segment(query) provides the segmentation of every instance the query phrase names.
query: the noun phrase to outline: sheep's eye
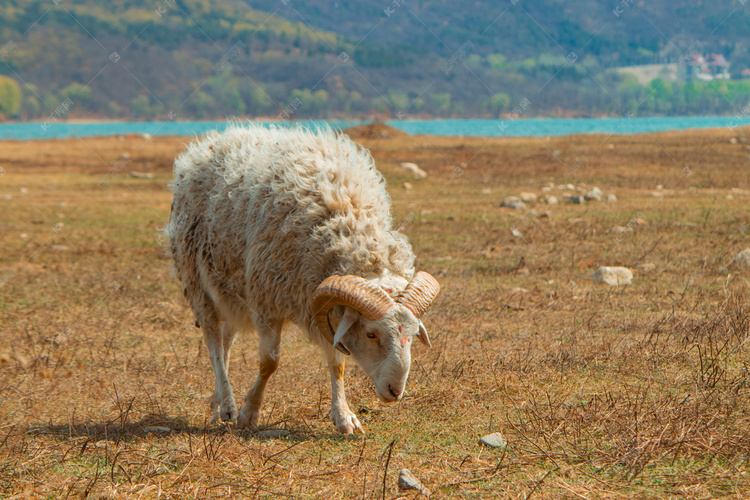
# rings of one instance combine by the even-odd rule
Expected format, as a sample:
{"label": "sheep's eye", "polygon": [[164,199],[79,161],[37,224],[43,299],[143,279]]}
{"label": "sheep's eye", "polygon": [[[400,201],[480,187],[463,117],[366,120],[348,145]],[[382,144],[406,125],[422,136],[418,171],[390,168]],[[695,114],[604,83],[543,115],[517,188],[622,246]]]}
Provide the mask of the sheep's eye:
{"label": "sheep's eye", "polygon": [[371,332],[367,331],[366,334],[367,338],[371,339],[375,339],[377,338],[377,334],[375,332]]}

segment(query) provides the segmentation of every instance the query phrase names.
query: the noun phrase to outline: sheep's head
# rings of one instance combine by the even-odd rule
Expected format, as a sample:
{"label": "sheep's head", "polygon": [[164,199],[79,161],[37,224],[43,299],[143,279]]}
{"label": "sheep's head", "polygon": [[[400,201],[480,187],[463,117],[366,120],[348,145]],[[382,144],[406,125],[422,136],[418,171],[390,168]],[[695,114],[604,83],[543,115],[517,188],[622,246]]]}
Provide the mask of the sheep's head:
{"label": "sheep's head", "polygon": [[[418,337],[425,345],[430,346],[429,338],[420,318],[440,290],[439,283],[426,272],[418,272],[412,281],[393,299],[380,285],[356,276],[332,276],[323,281],[313,295],[312,305],[317,325],[322,334],[340,351],[351,356],[370,376],[374,382],[378,396],[385,402],[401,400],[409,372],[411,358],[410,351],[413,338]],[[339,314],[329,314],[334,307]]]}

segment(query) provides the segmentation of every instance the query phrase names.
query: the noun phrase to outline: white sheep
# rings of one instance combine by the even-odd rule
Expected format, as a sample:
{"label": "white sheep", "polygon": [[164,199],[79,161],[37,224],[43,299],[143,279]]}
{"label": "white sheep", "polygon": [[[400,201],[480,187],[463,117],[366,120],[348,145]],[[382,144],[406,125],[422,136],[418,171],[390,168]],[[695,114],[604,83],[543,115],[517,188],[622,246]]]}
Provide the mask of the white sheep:
{"label": "white sheep", "polygon": [[[332,419],[338,431],[348,434],[363,428],[346,403],[343,381],[344,354],[349,354],[373,379],[378,397],[385,402],[401,400],[410,366],[410,345],[414,335],[429,347],[428,334],[419,319],[439,291],[439,285],[428,273],[414,271],[414,254],[405,237],[391,229],[390,202],[383,179],[369,153],[349,139],[326,128],[313,132],[298,127],[290,129],[233,124],[223,133],[213,132],[193,143],[175,161],[174,197],[167,231],[176,272],[203,332],[216,379],[216,386],[211,402],[214,420],[237,420],[240,427],[257,425],[266,383],[278,366],[281,328],[286,320],[296,323],[326,354],[332,382]],[[256,330],[259,336],[260,372],[238,415],[227,373],[230,349],[238,331]]]}

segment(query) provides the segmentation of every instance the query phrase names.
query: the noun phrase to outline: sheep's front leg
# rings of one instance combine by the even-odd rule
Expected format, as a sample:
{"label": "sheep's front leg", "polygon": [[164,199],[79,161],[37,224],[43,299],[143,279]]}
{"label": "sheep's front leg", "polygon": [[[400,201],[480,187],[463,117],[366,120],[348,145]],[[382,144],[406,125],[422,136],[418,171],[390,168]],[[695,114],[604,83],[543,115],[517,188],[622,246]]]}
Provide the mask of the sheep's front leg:
{"label": "sheep's front leg", "polygon": [[332,348],[326,350],[331,377],[332,399],[331,417],[338,432],[348,435],[357,430],[364,434],[364,431],[356,416],[350,409],[346,400],[344,378],[345,361],[341,353]]}
{"label": "sheep's front leg", "polygon": [[[228,322],[223,322],[221,326],[221,332],[223,352],[223,359],[224,369],[228,376],[230,353],[231,348],[235,340],[237,332]],[[210,406],[213,413],[211,423],[217,422],[221,417],[221,404],[222,396],[217,383],[217,385],[211,399]]]}
{"label": "sheep's front leg", "polygon": [[280,356],[280,346],[282,321],[265,321],[259,320],[255,322],[259,337],[259,374],[254,384],[245,397],[245,403],[239,414],[238,427],[257,426],[265,390],[268,380],[278,367]]}
{"label": "sheep's front leg", "polygon": [[213,421],[217,420],[217,416],[223,421],[230,421],[237,418],[237,411],[232,389],[228,379],[227,368],[230,344],[226,346],[224,332],[229,330],[229,326],[222,326],[216,315],[210,313],[204,309],[206,312],[200,320],[202,330],[216,380],[215,390],[211,402],[214,412]]}

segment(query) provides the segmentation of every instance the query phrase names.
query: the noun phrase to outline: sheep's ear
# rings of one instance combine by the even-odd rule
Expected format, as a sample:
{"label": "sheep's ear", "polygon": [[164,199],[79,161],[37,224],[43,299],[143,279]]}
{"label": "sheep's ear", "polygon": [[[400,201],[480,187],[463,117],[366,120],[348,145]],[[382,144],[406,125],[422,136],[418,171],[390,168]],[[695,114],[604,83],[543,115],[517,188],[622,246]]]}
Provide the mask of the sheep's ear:
{"label": "sheep's ear", "polygon": [[422,321],[420,319],[419,322],[419,329],[418,336],[421,342],[428,347],[432,347],[425,327]]}
{"label": "sheep's ear", "polygon": [[349,350],[340,342],[341,340],[349,329],[359,318],[359,314],[353,309],[349,307],[344,307],[344,313],[339,323],[333,339],[333,346],[346,355],[350,355]]}

